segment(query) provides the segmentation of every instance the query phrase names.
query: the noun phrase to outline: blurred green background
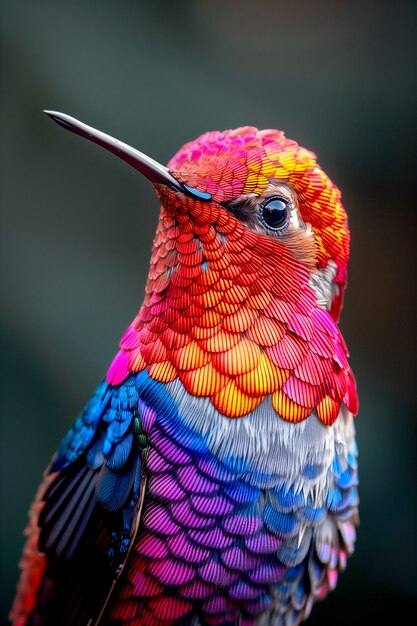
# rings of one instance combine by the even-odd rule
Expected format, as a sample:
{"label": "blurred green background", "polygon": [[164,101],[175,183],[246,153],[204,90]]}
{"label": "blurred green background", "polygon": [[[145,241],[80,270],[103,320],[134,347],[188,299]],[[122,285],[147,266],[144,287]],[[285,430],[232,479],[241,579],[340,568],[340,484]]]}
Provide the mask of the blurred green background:
{"label": "blurred green background", "polygon": [[141,304],[158,207],[151,185],[135,171],[111,155],[55,126],[42,112],[43,107],[64,111],[141,149],[163,163],[183,144],[205,131],[249,124],[278,128],[318,154],[321,165],[342,190],[352,233],[352,253],[347,297],[341,326],[351,351],[351,364],[357,376],[361,405],[357,426],[360,449],[361,519],[356,552],[335,593],[314,610],[311,624],[339,626],[374,623],[406,623],[402,616],[417,601],[417,531],[415,366],[416,110],[416,2],[258,1],[72,1],[2,1],[1,131],[1,239],[2,388],[1,455],[1,616],[4,624],[14,590],[27,510],[48,459],[108,366],[121,335]]}

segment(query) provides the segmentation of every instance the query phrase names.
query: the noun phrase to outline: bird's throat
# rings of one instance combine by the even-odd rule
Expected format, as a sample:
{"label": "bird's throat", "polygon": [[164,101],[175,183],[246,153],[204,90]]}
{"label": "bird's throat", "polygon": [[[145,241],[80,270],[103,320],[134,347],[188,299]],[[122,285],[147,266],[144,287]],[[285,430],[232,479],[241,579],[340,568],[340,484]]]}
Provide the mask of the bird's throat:
{"label": "bird's throat", "polygon": [[[121,340],[119,352],[109,370],[108,381],[114,385],[122,382],[129,373],[146,369],[152,378],[167,383],[179,378],[189,394],[200,397],[209,397],[219,412],[227,417],[236,418],[250,413],[270,394],[277,414],[289,421],[296,422],[306,418],[316,406],[322,404],[322,418],[327,424],[336,418],[341,401],[349,389],[346,358],[341,366],[332,359],[339,346],[337,327],[328,319],[333,335],[327,332],[317,311],[316,297],[308,282],[309,275],[305,267],[293,257],[285,246],[251,232],[226,212],[217,211],[217,219],[178,213],[174,216],[163,210],[154,242],[144,304]],[[216,212],[206,203],[206,211]]]}

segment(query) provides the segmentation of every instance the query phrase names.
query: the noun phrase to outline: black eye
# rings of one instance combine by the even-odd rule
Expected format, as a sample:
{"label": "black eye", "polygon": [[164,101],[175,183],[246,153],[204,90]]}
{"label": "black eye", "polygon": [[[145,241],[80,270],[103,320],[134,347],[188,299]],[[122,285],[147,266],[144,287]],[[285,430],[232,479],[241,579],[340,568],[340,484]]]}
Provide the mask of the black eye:
{"label": "black eye", "polygon": [[290,205],[287,199],[277,196],[273,196],[263,201],[259,207],[261,220],[266,227],[271,230],[280,231],[284,229],[288,225],[290,214]]}

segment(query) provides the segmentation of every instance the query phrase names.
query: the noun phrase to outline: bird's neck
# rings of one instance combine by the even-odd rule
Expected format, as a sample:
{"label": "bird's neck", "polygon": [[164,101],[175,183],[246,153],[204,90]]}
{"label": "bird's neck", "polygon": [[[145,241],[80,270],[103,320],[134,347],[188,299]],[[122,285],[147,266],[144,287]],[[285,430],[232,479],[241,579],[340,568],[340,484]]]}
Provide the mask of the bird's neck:
{"label": "bird's neck", "polygon": [[286,412],[292,421],[303,419],[311,412],[313,404],[309,401],[309,406],[297,405],[283,390],[296,361],[301,361],[309,350],[309,341],[314,335],[313,313],[317,307],[316,295],[309,284],[309,274],[305,267],[293,257],[288,249],[247,229],[239,222],[222,214],[192,218],[187,214],[178,214],[174,217],[163,211],[154,242],[144,304],[121,340],[120,349],[109,371],[108,380],[113,384],[119,384],[129,373],[146,369],[152,378],[167,383],[179,378],[190,395],[210,398],[219,412],[229,417],[239,417],[252,411],[271,393],[281,415]]}

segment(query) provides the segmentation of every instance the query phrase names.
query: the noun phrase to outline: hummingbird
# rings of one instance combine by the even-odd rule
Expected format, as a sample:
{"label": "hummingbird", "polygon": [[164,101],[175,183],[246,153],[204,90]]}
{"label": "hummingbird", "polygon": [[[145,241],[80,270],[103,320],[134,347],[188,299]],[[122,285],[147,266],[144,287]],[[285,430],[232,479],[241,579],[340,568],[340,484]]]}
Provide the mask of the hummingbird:
{"label": "hummingbird", "polygon": [[346,283],[350,236],[340,191],[319,166],[316,155],[277,130],[248,127],[206,133],[182,147],[166,167],[132,147],[65,114],[45,111],[56,123],[118,155],[152,182],[161,206],[143,304],[123,336],[109,371],[55,452],[30,510],[17,593],[9,616],[15,626],[296,626],[307,619],[316,600],[323,599],[334,587],[354,548],[358,518],[358,472],[354,420],[358,407],[355,379],[348,363],[348,350],[338,327]]}

